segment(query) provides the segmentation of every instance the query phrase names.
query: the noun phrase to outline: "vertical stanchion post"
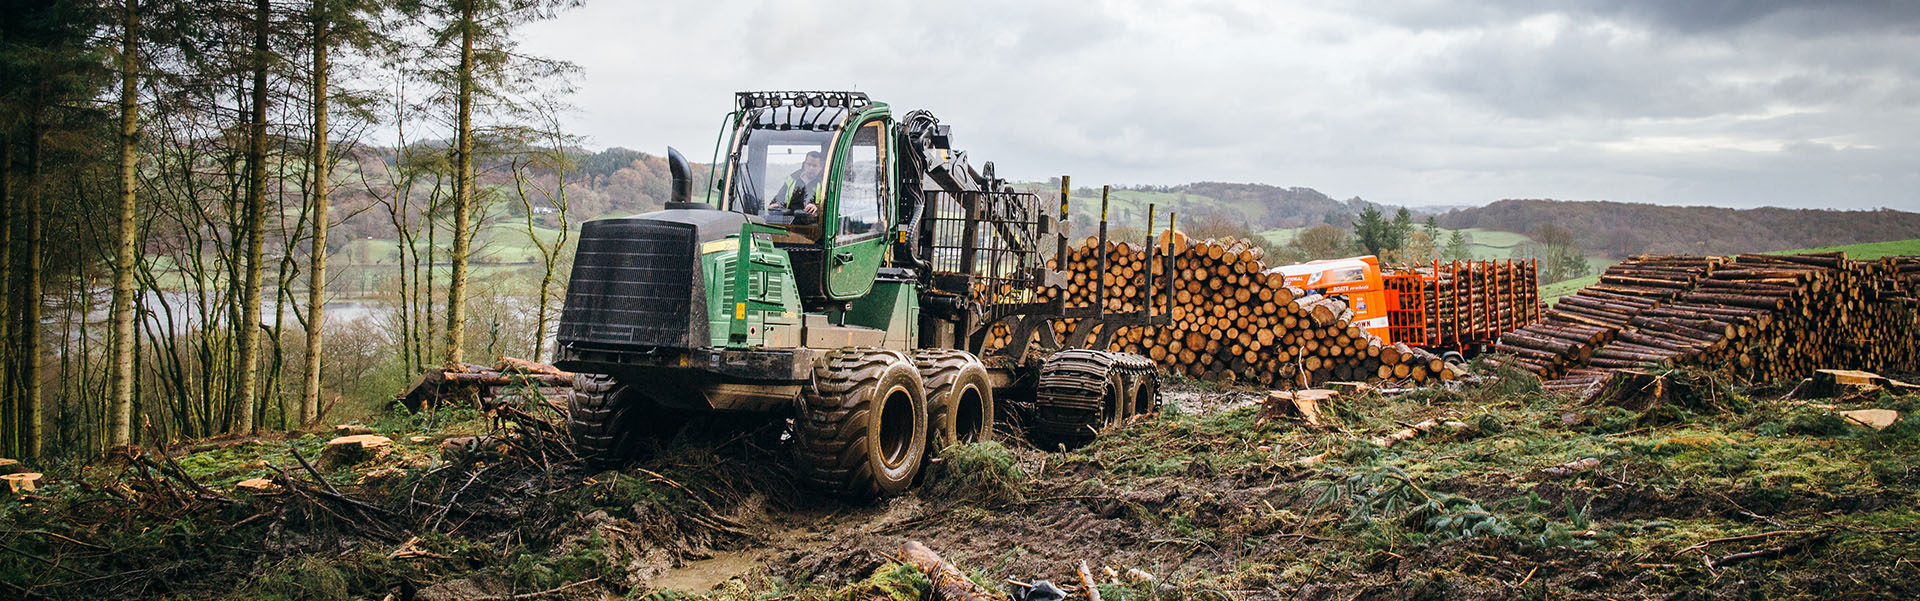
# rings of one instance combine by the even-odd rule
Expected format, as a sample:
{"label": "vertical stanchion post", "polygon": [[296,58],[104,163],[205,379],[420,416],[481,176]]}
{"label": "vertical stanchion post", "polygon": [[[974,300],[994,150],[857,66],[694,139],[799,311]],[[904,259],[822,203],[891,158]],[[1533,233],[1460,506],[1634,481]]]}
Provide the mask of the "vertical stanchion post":
{"label": "vertical stanchion post", "polygon": [[1068,245],[1067,238],[1069,221],[1069,210],[1070,176],[1063,174],[1060,178],[1061,186],[1060,190],[1058,224],[1060,236],[1057,241],[1056,260],[1056,269],[1063,271],[1067,269],[1067,249]]}
{"label": "vertical stanchion post", "polygon": [[1174,302],[1175,274],[1175,231],[1177,216],[1176,212],[1170,211],[1165,237],[1167,242],[1166,252],[1163,256],[1164,273],[1165,277],[1166,309],[1164,313],[1171,324],[1171,311]]}
{"label": "vertical stanchion post", "polygon": [[1142,316],[1150,317],[1152,313],[1152,305],[1153,283],[1151,254],[1154,246],[1153,237],[1156,207],[1155,203],[1150,203],[1147,226],[1144,233],[1147,237],[1145,247],[1148,257],[1139,264],[1145,266],[1144,279],[1142,290],[1143,297]]}
{"label": "vertical stanchion post", "polygon": [[1109,267],[1108,260],[1108,214],[1110,186],[1102,185],[1100,220],[1098,226],[1098,272],[1096,276],[1096,316],[1105,317],[1105,284]]}

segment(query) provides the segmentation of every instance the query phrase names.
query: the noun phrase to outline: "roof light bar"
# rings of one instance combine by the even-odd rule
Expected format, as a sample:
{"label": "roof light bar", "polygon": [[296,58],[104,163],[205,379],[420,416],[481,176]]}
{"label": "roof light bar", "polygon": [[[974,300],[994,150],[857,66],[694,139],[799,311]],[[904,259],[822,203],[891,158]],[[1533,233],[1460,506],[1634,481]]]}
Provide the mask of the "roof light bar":
{"label": "roof light bar", "polygon": [[758,91],[736,93],[736,108],[740,110],[785,106],[802,107],[843,107],[851,109],[863,108],[871,102],[864,92],[834,91]]}

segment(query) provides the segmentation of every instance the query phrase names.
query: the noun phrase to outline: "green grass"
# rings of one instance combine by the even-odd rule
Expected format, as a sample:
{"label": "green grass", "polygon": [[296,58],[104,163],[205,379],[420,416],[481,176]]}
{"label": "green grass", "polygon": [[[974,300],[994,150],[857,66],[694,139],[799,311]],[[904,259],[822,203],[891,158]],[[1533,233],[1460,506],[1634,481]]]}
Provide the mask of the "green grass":
{"label": "green grass", "polygon": [[1302,231],[1307,228],[1285,228],[1273,229],[1260,232],[1257,235],[1271,243],[1277,245],[1284,245],[1289,243]]}
{"label": "green grass", "polygon": [[1873,260],[1889,256],[1906,255],[1920,255],[1920,238],[1913,239],[1823,247],[1774,252],[1769,254],[1818,253],[1839,251],[1846,252],[1849,259],[1860,260]]}
{"label": "green grass", "polygon": [[[514,264],[539,261],[540,251],[528,236],[523,221],[498,221],[487,225],[477,232],[473,244],[475,249],[473,259],[475,263]],[[390,265],[396,263],[402,246],[398,239],[360,239],[349,242],[344,249],[336,253],[332,262],[339,265]],[[559,229],[536,227],[534,232],[544,242],[549,243],[559,236]],[[451,247],[451,239],[435,239],[435,247],[439,253],[446,253]],[[425,239],[414,242],[424,251]]]}
{"label": "green grass", "polygon": [[1543,301],[1550,305],[1562,297],[1570,295],[1585,287],[1599,283],[1599,274],[1587,276],[1554,283],[1540,285],[1540,295]]}
{"label": "green grass", "polygon": [[[1770,252],[1765,254],[1791,254],[1804,253],[1845,252],[1850,259],[1859,260],[1873,260],[1889,256],[1904,255],[1920,255],[1920,238],[1913,239],[1812,248]],[[1555,283],[1544,284],[1539,288],[1542,300],[1551,304],[1561,297],[1570,295],[1585,287],[1600,283],[1598,274]],[[1604,268],[1601,264],[1595,264],[1596,268]]]}

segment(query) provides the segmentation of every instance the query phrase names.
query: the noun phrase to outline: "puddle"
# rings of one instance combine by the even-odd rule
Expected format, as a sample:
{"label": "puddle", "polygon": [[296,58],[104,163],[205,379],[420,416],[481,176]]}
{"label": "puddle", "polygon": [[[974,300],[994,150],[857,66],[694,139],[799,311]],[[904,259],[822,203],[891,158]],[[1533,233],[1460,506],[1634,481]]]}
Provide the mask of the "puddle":
{"label": "puddle", "polygon": [[704,593],[712,590],[728,580],[744,575],[759,565],[763,552],[759,550],[720,552],[710,559],[688,562],[685,566],[664,572],[649,583],[650,587],[657,590],[672,590],[690,593]]}

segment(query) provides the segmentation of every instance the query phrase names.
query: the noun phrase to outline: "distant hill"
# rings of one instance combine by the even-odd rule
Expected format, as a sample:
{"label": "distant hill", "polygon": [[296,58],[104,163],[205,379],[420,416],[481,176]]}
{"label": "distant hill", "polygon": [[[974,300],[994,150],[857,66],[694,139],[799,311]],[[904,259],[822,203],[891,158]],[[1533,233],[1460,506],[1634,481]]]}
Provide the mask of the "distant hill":
{"label": "distant hill", "polygon": [[1352,217],[1372,203],[1356,197],[1342,202],[1312,188],[1214,182],[1198,182],[1177,187],[1188,194],[1213,198],[1241,210],[1255,230],[1302,227],[1320,224],[1346,225]]}
{"label": "distant hill", "polygon": [[1590,251],[1620,258],[1643,253],[1733,254],[1920,238],[1920,214],[1886,209],[1870,211],[1844,211],[1768,208],[1744,209],[1692,206],[1672,206],[1602,201],[1504,200],[1482,207],[1457,210],[1439,216],[1440,225],[1449,228],[1477,228],[1526,233],[1536,231],[1542,224],[1556,224],[1572,230]]}

